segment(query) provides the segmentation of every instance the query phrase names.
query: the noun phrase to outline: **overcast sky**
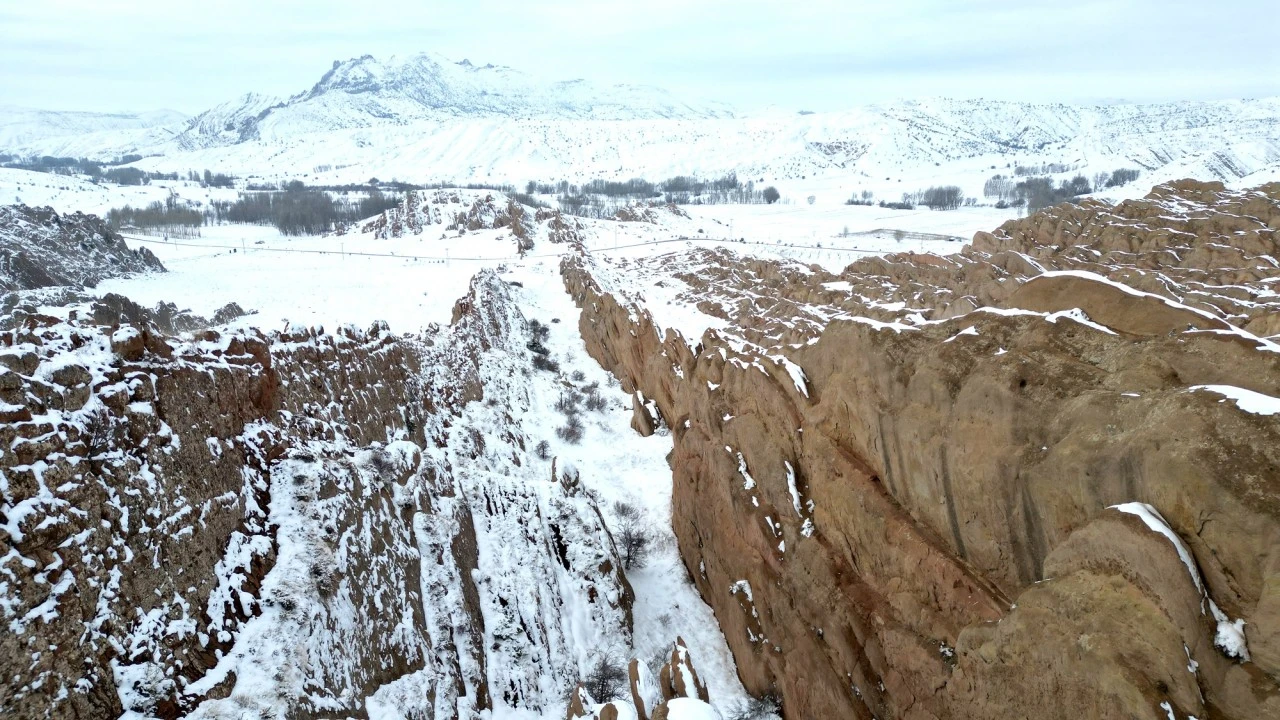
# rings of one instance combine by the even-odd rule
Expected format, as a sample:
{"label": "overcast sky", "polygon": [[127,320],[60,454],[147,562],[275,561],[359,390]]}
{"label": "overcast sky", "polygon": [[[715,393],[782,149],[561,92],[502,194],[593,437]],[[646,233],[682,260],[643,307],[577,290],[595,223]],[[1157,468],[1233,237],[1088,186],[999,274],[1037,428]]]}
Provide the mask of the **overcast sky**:
{"label": "overcast sky", "polygon": [[7,1],[0,12],[0,105],[100,111],[173,109],[192,114],[250,91],[286,96],[310,87],[337,60],[368,54],[386,56],[431,50],[451,58],[511,66],[542,78],[659,85],[691,99],[721,100],[748,110],[774,104],[791,109],[831,110],[902,97],[946,96],[1081,102],[1280,96],[1280,13],[1274,0],[1107,0],[1030,0],[756,1],[649,0],[635,3],[469,0],[422,1],[226,0],[221,2],[61,0]]}

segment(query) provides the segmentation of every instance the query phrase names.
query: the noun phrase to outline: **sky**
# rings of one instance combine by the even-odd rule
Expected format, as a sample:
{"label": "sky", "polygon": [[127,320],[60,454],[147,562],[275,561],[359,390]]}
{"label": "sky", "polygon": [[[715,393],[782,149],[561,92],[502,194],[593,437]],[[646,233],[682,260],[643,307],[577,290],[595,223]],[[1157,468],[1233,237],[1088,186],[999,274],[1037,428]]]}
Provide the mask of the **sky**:
{"label": "sky", "polygon": [[541,78],[656,85],[691,100],[726,102],[740,109],[836,110],[895,99],[934,96],[1068,102],[1136,102],[1280,95],[1280,44],[1274,35],[1280,16],[1273,0],[1127,0],[1091,1],[895,0],[891,2],[646,0],[642,3],[468,0],[382,0],[376,3],[321,0],[224,0],[220,2],[63,0],[4,1],[0,16],[0,105],[64,110],[135,111],[170,109],[193,114],[251,91],[284,97],[310,88],[335,61],[370,54],[380,57],[430,51],[453,59],[510,66]]}

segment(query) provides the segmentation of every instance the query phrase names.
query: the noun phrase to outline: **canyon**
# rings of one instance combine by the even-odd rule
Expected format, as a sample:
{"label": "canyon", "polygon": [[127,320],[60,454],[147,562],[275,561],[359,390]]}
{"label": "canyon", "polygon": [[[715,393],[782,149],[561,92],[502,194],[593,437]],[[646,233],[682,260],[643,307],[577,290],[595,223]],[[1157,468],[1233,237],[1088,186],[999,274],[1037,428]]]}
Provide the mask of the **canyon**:
{"label": "canyon", "polygon": [[[135,251],[93,218],[6,207],[6,264],[0,265],[0,469],[0,609],[8,631],[0,640],[0,711],[16,717],[690,718],[770,715],[747,698],[776,698],[782,718],[1280,717],[1280,503],[1280,246],[1280,184],[1243,190],[1187,179],[1158,186],[1140,200],[1069,202],[977,234],[950,254],[883,251],[840,266],[793,261],[741,242],[686,242],[612,252],[618,232],[687,238],[703,221],[663,203],[628,208],[612,220],[581,220],[492,191],[423,190],[332,240],[409,250],[428,241],[490,253],[439,322],[397,333],[388,325],[276,326],[269,309],[142,302],[138,291],[184,261],[177,246]],[[654,560],[635,564],[623,533],[635,512],[653,523]],[[413,277],[443,280],[459,270],[428,262]],[[265,255],[222,250],[227,262],[260,263]],[[596,667],[615,668],[617,683],[593,682]]]}

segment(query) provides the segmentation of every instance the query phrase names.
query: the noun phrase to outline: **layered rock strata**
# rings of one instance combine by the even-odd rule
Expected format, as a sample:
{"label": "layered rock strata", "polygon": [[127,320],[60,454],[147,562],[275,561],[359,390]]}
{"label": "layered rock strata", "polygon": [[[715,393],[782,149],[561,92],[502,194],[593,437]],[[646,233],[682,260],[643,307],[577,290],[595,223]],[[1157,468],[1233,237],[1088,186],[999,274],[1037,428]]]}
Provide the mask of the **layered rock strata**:
{"label": "layered rock strata", "polygon": [[636,395],[636,428],[647,430],[650,402],[673,436],[673,523],[686,568],[720,621],[748,690],[782,695],[786,718],[1280,717],[1280,393],[1280,345],[1260,336],[1276,331],[1280,186],[1235,194],[1209,184],[1178,183],[1120,206],[1061,206],[978,237],[958,256],[897,255],[857,262],[840,274],[709,251],[609,264],[583,253],[561,264],[566,287],[583,310],[580,328],[590,353]]}

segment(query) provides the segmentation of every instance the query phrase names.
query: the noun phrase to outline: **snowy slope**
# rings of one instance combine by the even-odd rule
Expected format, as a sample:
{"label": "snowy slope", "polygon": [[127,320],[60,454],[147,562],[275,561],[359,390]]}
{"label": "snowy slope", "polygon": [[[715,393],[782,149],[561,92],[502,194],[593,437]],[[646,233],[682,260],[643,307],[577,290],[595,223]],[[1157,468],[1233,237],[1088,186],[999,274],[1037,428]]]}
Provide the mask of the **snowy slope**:
{"label": "snowy slope", "polygon": [[[273,112],[254,126],[257,137],[216,147],[186,133],[184,149],[152,148],[164,155],[145,159],[140,167],[169,171],[212,166],[241,176],[300,177],[318,168],[317,179],[328,182],[362,182],[372,176],[422,182],[446,180],[508,182],[644,177],[655,180],[679,174],[719,175],[730,171],[761,182],[798,186],[797,197],[810,195],[809,186],[835,180],[840,192],[865,188],[888,200],[932,184],[956,183],[970,196],[981,197],[982,183],[996,172],[1010,173],[1014,166],[1057,163],[1087,175],[1125,167],[1144,171],[1143,189],[1176,176],[1231,181],[1280,164],[1280,99],[1132,106],[1083,107],[947,100],[900,103],[815,115],[774,114],[742,118],[583,119],[568,113],[561,117],[473,115],[411,120],[403,112],[377,122],[357,113],[328,94]],[[325,122],[345,127],[322,130]],[[354,126],[363,117],[369,125]]]}
{"label": "snowy slope", "polygon": [[959,184],[968,196],[982,198],[982,182],[998,172],[1053,163],[1067,168],[1059,177],[1132,168],[1144,173],[1133,192],[1142,193],[1154,184],[1181,177],[1237,182],[1274,176],[1280,166],[1280,98],[1092,106],[935,98],[899,101],[836,112],[803,115],[777,110],[746,116],[714,103],[689,104],[659,89],[624,85],[601,87],[582,81],[544,82],[512,69],[423,54],[383,59],[366,56],[337,63],[311,87],[285,99],[249,94],[205,111],[181,126],[115,127],[102,122],[75,124],[56,113],[38,130],[0,133],[0,150],[29,154],[79,155],[104,158],[133,153],[145,156],[138,167],[166,172],[210,168],[239,176],[341,183],[363,182],[372,176],[416,182],[506,182],[645,178],[657,180],[679,174],[719,175],[728,172],[773,185],[801,200],[814,193],[825,202],[842,202],[851,191],[869,190],[889,201],[933,184]]}
{"label": "snowy slope", "polygon": [[119,143],[126,138],[138,143],[154,143],[164,140],[164,129],[180,128],[187,118],[184,114],[168,110],[139,113],[104,113],[51,111],[0,105],[0,149],[13,148],[36,144],[52,148],[70,138],[81,138],[106,144]]}
{"label": "snowy slope", "polygon": [[[256,140],[287,145],[301,137],[336,130],[406,126],[417,123],[465,118],[565,118],[610,120],[727,117],[733,115],[725,105],[685,103],[659,88],[629,85],[599,87],[580,79],[547,83],[510,68],[491,65],[477,66],[465,60],[456,62],[427,53],[381,60],[368,55],[335,64],[313,87],[286,99],[250,93],[200,113],[173,137],[122,135],[114,143],[108,138],[85,138],[118,149],[136,142],[135,151],[148,154],[224,146]],[[48,147],[98,156],[103,152],[90,145],[39,143],[39,136],[7,138],[0,136],[0,147],[20,147],[25,153]]]}

